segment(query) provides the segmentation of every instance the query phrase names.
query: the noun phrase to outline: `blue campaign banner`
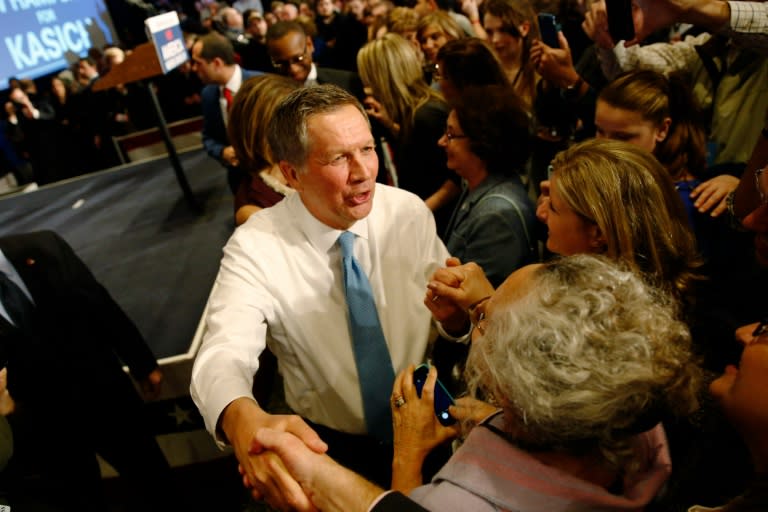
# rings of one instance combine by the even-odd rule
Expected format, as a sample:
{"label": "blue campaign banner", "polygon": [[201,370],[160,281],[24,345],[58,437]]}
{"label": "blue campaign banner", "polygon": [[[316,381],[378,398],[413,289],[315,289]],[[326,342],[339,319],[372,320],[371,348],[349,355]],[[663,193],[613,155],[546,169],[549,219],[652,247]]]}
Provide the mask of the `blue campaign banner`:
{"label": "blue campaign banner", "polygon": [[170,11],[159,15],[148,18],[144,21],[150,39],[154,44],[164,75],[189,59],[184,41],[184,37],[180,25],[178,14],[174,11]]}
{"label": "blue campaign banner", "polygon": [[116,41],[117,37],[104,0],[0,0],[0,37],[2,41],[0,48],[0,90],[8,88],[9,77],[26,78],[35,78],[67,68],[69,64],[86,55],[89,48],[94,47],[101,48]]}

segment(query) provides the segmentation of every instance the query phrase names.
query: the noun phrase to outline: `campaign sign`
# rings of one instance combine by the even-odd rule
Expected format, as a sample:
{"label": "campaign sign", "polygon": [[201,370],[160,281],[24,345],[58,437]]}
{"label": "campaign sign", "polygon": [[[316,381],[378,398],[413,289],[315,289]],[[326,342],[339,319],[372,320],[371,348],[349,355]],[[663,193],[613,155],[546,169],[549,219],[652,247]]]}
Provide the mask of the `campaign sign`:
{"label": "campaign sign", "polygon": [[145,19],[145,24],[149,38],[154,44],[164,75],[188,60],[188,54],[184,42],[183,34],[180,26],[177,12],[172,11]]}
{"label": "campaign sign", "polygon": [[89,48],[94,47],[101,48],[116,41],[117,37],[104,0],[0,0],[0,78],[0,90],[8,88],[8,79],[12,77],[33,79],[65,68],[79,58],[86,56]]}

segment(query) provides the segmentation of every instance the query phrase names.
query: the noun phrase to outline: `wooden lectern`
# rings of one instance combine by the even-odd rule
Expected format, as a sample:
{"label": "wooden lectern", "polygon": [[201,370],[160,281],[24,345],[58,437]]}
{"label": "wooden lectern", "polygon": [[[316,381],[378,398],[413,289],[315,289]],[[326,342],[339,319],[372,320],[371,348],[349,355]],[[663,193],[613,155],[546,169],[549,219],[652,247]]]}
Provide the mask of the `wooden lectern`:
{"label": "wooden lectern", "polygon": [[201,213],[202,209],[189,185],[174,145],[158,100],[152,84],[144,81],[163,73],[154,45],[151,41],[137,46],[130,52],[122,63],[114,67],[105,75],[99,78],[93,85],[93,91],[97,92],[120,85],[140,81],[149,92],[157,118],[159,128],[178,182],[191,209],[197,213]]}

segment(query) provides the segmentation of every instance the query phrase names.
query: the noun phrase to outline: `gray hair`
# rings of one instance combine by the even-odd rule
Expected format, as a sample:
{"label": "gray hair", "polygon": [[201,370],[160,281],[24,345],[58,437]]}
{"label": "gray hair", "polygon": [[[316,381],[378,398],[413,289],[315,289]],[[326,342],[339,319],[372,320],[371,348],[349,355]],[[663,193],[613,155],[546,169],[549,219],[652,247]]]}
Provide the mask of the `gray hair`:
{"label": "gray hair", "polygon": [[597,447],[609,462],[618,467],[634,467],[640,456],[632,451],[630,439],[668,417],[693,412],[698,406],[696,395],[701,373],[691,354],[689,329],[677,317],[676,302],[664,292],[647,285],[640,276],[601,256],[577,255],[549,262],[532,272],[531,286],[521,299],[497,305],[487,322],[483,337],[473,344],[467,363],[467,376],[471,391],[492,393],[517,421],[516,425],[534,445],[576,452]]}
{"label": "gray hair", "polygon": [[288,95],[280,104],[274,114],[270,123],[268,136],[269,144],[276,162],[286,161],[295,166],[299,171],[303,171],[310,151],[310,143],[307,132],[308,119],[313,115],[332,113],[348,105],[356,107],[370,127],[370,122],[364,109],[357,99],[348,92],[337,86],[329,84],[324,84],[301,88]]}

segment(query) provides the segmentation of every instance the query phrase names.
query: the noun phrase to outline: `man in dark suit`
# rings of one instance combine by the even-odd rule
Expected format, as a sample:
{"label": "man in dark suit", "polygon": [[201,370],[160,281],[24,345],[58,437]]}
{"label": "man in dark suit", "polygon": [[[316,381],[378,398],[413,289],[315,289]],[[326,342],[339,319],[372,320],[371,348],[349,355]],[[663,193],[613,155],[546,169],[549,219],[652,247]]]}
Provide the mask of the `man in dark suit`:
{"label": "man in dark suit", "polygon": [[60,178],[57,171],[61,163],[57,161],[56,155],[50,149],[54,126],[53,121],[55,114],[54,108],[45,98],[25,92],[21,87],[11,89],[9,96],[14,108],[13,112],[9,112],[7,128],[13,131],[19,130],[13,137],[17,140],[21,139],[22,143],[19,148],[24,157],[29,159],[34,173],[34,181],[40,185],[52,182]]}
{"label": "man in dark suit", "polygon": [[307,34],[303,25],[296,21],[281,21],[271,26],[267,32],[267,47],[273,66],[278,73],[289,77],[303,85],[330,84],[336,85],[352,94],[361,101],[364,97],[362,84],[357,74],[349,71],[329,68],[322,68],[315,65],[313,61],[313,54],[315,50],[312,38]]}
{"label": "man in dark suit", "polygon": [[236,62],[235,52],[231,42],[223,35],[216,32],[212,32],[199,38],[192,46],[191,55],[194,69],[205,86],[201,93],[201,102],[203,113],[203,123],[202,134],[203,144],[209,156],[217,160],[227,169],[229,186],[233,194],[237,192],[240,183],[247,173],[239,168],[234,150],[228,139],[226,124],[226,116],[232,100],[244,80],[263,73],[242,69]]}
{"label": "man in dark suit", "polygon": [[162,510],[169,493],[169,466],[149,427],[142,398],[122,365],[127,365],[133,377],[151,397],[158,392],[162,376],[155,357],[135,325],[64,240],[53,232],[43,231],[0,238],[0,364],[7,369],[7,389],[15,404],[7,418],[13,432],[13,453],[7,468],[0,475],[0,496],[7,496],[11,504],[24,503],[31,499],[53,505],[55,510],[107,510],[96,453],[109,463],[128,484],[126,488],[142,509]]}

